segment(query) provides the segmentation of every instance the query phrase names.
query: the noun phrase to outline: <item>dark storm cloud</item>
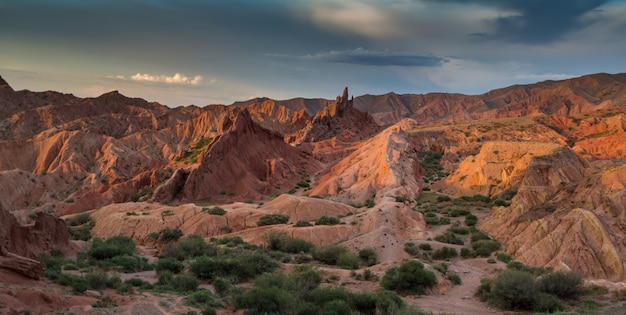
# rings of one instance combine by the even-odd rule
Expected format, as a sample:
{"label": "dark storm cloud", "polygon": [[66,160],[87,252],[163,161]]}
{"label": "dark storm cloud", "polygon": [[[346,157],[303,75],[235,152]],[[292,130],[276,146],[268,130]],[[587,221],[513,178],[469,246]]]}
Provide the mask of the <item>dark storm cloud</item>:
{"label": "dark storm cloud", "polygon": [[514,12],[510,14],[502,16],[488,22],[493,26],[493,32],[484,36],[477,36],[483,38],[500,39],[505,41],[536,44],[542,44],[561,39],[566,34],[583,28],[592,22],[588,20],[583,22],[582,16],[589,12],[595,12],[597,8],[609,2],[608,0],[492,0],[425,0],[432,3],[477,4]]}
{"label": "dark storm cloud", "polygon": [[340,63],[371,66],[401,66],[430,67],[439,66],[445,59],[437,56],[429,55],[424,55],[404,52],[384,51],[373,51],[360,48],[354,50],[334,51],[319,53],[313,55],[299,56],[293,56],[274,54],[267,55],[271,57],[277,57],[316,61],[332,63]]}
{"label": "dark storm cloud", "polygon": [[56,45],[78,46],[81,51],[99,53],[115,52],[148,59],[154,63],[167,56],[200,57],[208,53],[229,51],[228,57],[256,52],[260,55],[276,49],[302,53],[319,47],[320,42],[335,47],[344,44],[355,46],[358,39],[343,37],[316,27],[293,11],[293,7],[279,0],[256,1],[247,0],[213,1],[190,0],[184,1],[127,1],[117,0],[61,1],[52,2],[29,0],[0,5],[0,36],[5,37],[34,39]]}

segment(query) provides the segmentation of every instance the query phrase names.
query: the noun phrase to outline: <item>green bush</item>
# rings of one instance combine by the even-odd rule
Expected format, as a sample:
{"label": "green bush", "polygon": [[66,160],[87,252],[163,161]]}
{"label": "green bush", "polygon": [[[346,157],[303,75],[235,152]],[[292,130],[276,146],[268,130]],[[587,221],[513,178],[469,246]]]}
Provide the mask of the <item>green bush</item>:
{"label": "green bush", "polygon": [[480,240],[490,240],[491,238],[490,236],[485,233],[481,231],[476,229],[471,232],[471,242],[473,243]]}
{"label": "green bush", "polygon": [[335,216],[331,215],[322,215],[315,223],[315,225],[336,225],[340,223],[340,219]]}
{"label": "green bush", "polygon": [[199,289],[188,296],[185,300],[185,304],[196,307],[209,306],[218,306],[219,304],[215,299],[214,295],[210,291],[203,289]]}
{"label": "green bush", "polygon": [[320,247],[315,249],[312,254],[314,259],[326,264],[332,265],[336,265],[339,255],[347,253],[349,251],[345,247],[338,245],[327,245],[329,246]]}
{"label": "green bush", "polygon": [[89,222],[92,221],[92,220],[89,213],[81,213],[79,214],[74,216],[66,221],[67,225],[73,227],[79,226]]}
{"label": "green bush", "polygon": [[174,229],[166,228],[161,231],[161,232],[159,236],[159,240],[164,243],[174,242],[178,240],[179,238],[183,236],[183,232],[179,229]]}
{"label": "green bush", "polygon": [[577,299],[583,292],[583,288],[582,286],[583,282],[581,276],[573,272],[561,272],[559,271],[546,274],[539,278],[537,282],[537,289],[542,292],[556,296],[562,299]]}
{"label": "green bush", "polygon": [[447,231],[444,233],[436,236],[434,240],[444,243],[459,245],[463,245],[465,243],[453,233],[449,231]]}
{"label": "green bush", "polygon": [[179,260],[183,260],[206,255],[211,256],[215,256],[217,252],[216,248],[206,243],[203,238],[195,234],[191,234],[174,244],[170,243],[165,246],[160,255],[161,258],[169,257],[173,257]]}
{"label": "green bush", "polygon": [[245,281],[263,273],[273,271],[278,265],[275,261],[265,254],[256,252],[237,252],[215,257],[210,257],[204,256],[196,259],[190,263],[189,269],[197,278],[211,280],[220,277],[228,277],[236,281]]}
{"label": "green bush", "polygon": [[441,195],[439,196],[438,196],[436,200],[438,201],[436,202],[444,202],[451,201],[451,198],[449,196]]}
{"label": "green bush", "polygon": [[459,275],[455,273],[448,273],[447,275],[447,279],[450,280],[453,285],[460,285],[461,283],[461,279]]}
{"label": "green bush", "polygon": [[186,274],[179,274],[174,276],[173,276],[169,284],[173,287],[173,289],[177,292],[183,293],[190,292],[197,290],[199,283],[198,279],[192,275]]}
{"label": "green bush", "polygon": [[367,208],[372,208],[376,205],[375,204],[374,200],[370,198],[365,201],[364,206]]}
{"label": "green bush", "polygon": [[443,260],[457,257],[458,253],[456,249],[455,248],[445,247],[446,246],[434,251],[432,254],[432,258],[438,260]]}
{"label": "green bush", "polygon": [[419,251],[415,244],[411,242],[408,242],[404,244],[404,251],[412,256],[418,255]]}
{"label": "green bush", "polygon": [[223,245],[227,245],[229,247],[234,247],[245,243],[242,238],[241,236],[237,235],[235,236],[229,236],[223,237],[217,240],[217,244]]}
{"label": "green bush", "polygon": [[564,306],[560,299],[553,295],[544,293],[538,293],[535,299],[535,301],[532,309],[535,311],[545,313],[552,313],[564,310]]}
{"label": "green bush", "polygon": [[277,250],[288,253],[308,253],[314,248],[313,244],[309,242],[304,240],[291,237],[284,231],[276,231],[272,230],[267,232],[263,237],[268,247],[273,250]]}
{"label": "green bush", "polygon": [[462,257],[465,258],[471,258],[476,256],[476,255],[473,251],[466,247],[462,247],[460,252]]}
{"label": "green bush", "polygon": [[360,260],[359,257],[351,253],[343,253],[338,255],[336,264],[340,267],[346,269],[358,269]]}
{"label": "green bush", "polygon": [[236,309],[245,308],[249,309],[245,314],[277,314],[290,313],[297,307],[296,299],[290,291],[274,286],[259,288],[253,288],[235,297],[234,304]]}
{"label": "green bush", "polygon": [[482,257],[487,257],[491,255],[491,253],[492,253],[500,249],[501,245],[498,241],[494,240],[481,240],[473,242],[472,243],[472,247],[476,253],[478,255]]}
{"label": "green bush", "polygon": [[419,249],[423,250],[428,251],[432,250],[432,246],[428,243],[422,243],[418,246],[419,248]]}
{"label": "green bush", "polygon": [[374,249],[370,247],[366,247],[368,248],[361,249],[359,252],[359,256],[363,263],[367,266],[372,266],[378,263],[377,259],[377,255]]}
{"label": "green bush", "polygon": [[180,273],[184,268],[184,266],[182,262],[173,257],[165,257],[167,258],[162,258],[157,262],[155,266],[155,270],[159,273],[165,270],[169,271],[175,274]]}
{"label": "green bush", "polygon": [[477,224],[478,220],[477,216],[476,216],[472,214],[469,214],[465,216],[465,225],[470,226],[474,226]]}
{"label": "green bush", "polygon": [[289,220],[289,216],[280,214],[268,214],[263,216],[257,221],[257,225],[260,226],[272,225],[281,224],[286,224]]}
{"label": "green bush", "polygon": [[217,207],[207,208],[203,208],[202,211],[214,215],[224,215],[227,213],[225,209],[215,206]]}
{"label": "green bush", "polygon": [[512,256],[507,254],[503,252],[499,252],[495,254],[497,255],[496,256],[497,260],[501,261],[505,263],[510,263],[508,262],[512,261]]}
{"label": "green bush", "polygon": [[529,273],[522,271],[508,269],[504,271],[497,276],[493,281],[490,293],[490,302],[500,308],[508,310],[533,310],[537,297],[537,292],[535,289],[533,276]]}
{"label": "green bush", "polygon": [[294,225],[294,227],[303,227],[314,226],[309,221],[303,220],[298,220]]}
{"label": "green bush", "polygon": [[498,199],[494,200],[493,204],[496,206],[508,206],[511,204],[506,201],[502,199]]}
{"label": "green bush", "polygon": [[92,258],[98,260],[105,260],[110,259],[116,256],[129,255],[133,255],[135,250],[136,246],[133,240],[129,237],[119,235],[121,236],[115,236],[105,240],[98,238],[94,239],[91,247],[87,253]]}
{"label": "green bush", "polygon": [[466,227],[460,227],[456,226],[450,228],[449,231],[456,234],[464,235],[468,235],[470,232],[468,228]]}
{"label": "green bush", "polygon": [[404,263],[399,267],[393,267],[387,270],[382,280],[382,285],[385,289],[397,291],[402,293],[417,294],[426,294],[426,289],[438,283],[433,272],[425,269],[423,263],[413,260],[411,260]]}

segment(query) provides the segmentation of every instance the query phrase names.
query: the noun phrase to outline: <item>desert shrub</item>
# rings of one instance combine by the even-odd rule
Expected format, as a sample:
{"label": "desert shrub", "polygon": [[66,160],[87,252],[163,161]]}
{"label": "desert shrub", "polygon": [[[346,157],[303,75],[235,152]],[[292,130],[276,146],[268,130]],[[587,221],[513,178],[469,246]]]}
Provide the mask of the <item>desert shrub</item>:
{"label": "desert shrub", "polygon": [[494,200],[493,204],[496,206],[508,206],[511,204],[506,201],[502,199],[498,199]]}
{"label": "desert shrub", "polygon": [[436,200],[438,201],[436,202],[444,202],[451,201],[451,198],[449,196],[441,195],[439,196],[438,196]]}
{"label": "desert shrub", "polygon": [[294,225],[294,227],[303,227],[314,226],[309,221],[303,220],[298,220]]}
{"label": "desert shrub", "polygon": [[463,245],[465,243],[453,233],[449,231],[447,231],[444,233],[436,236],[434,240],[444,243],[459,245]]}
{"label": "desert shrub", "polygon": [[428,225],[440,225],[440,221],[438,217],[433,213],[433,216],[425,216],[425,220]]}
{"label": "desert shrub", "polygon": [[217,207],[207,208],[203,208],[202,210],[203,212],[207,212],[208,214],[217,215],[224,215],[227,213],[225,209],[215,206]]}
{"label": "desert shrub", "polygon": [[68,231],[70,235],[70,239],[72,240],[76,240],[87,241],[92,238],[91,237],[91,229],[93,228],[93,224],[87,224],[76,227],[72,227],[68,228]]}
{"label": "desert shrub", "polygon": [[338,217],[331,215],[322,215],[315,223],[315,225],[336,225],[340,223],[340,221]]}
{"label": "desert shrub", "polygon": [[419,252],[419,251],[415,244],[411,242],[408,242],[404,244],[404,251],[413,256],[417,255]]}
{"label": "desert shrub", "polygon": [[232,282],[227,278],[222,277],[218,277],[213,279],[213,285],[217,294],[223,297],[232,287]]}
{"label": "desert shrub", "polygon": [[471,214],[469,214],[465,216],[465,225],[470,226],[474,226],[477,224],[478,220],[478,219],[475,215]]}
{"label": "desert shrub", "polygon": [[215,297],[213,295],[210,291],[203,289],[201,289],[194,292],[186,298],[185,299],[185,304],[188,305],[198,307],[209,304],[210,305],[212,305],[216,303],[215,301]]}
{"label": "desert shrub", "polygon": [[375,204],[374,200],[370,198],[365,201],[364,206],[367,208],[371,208],[375,206]]}
{"label": "desert shrub", "polygon": [[460,285],[461,283],[461,279],[459,275],[455,273],[448,273],[447,275],[447,279],[450,280],[453,285]]}
{"label": "desert shrub", "polygon": [[515,270],[505,270],[496,277],[493,281],[491,288],[489,302],[502,309],[511,310],[533,310],[537,297],[537,292],[534,286],[534,279],[531,274],[523,271]]}
{"label": "desert shrub", "polygon": [[485,233],[481,231],[476,229],[471,232],[471,241],[472,243],[480,240],[490,240],[491,238],[490,236]]}
{"label": "desert shrub", "polygon": [[347,253],[342,253],[338,255],[336,265],[342,268],[347,269],[358,269],[360,260],[358,256],[351,253],[345,252]]}
{"label": "desert shrub", "polygon": [[269,286],[271,287],[259,288],[255,287],[235,297],[234,302],[234,306],[237,308],[245,308],[249,309],[245,314],[276,314],[289,313],[287,312],[296,308],[296,300],[290,291],[274,286]]}
{"label": "desert shrub", "polygon": [[466,227],[451,227],[449,230],[453,233],[462,235],[466,235],[470,233],[469,229]]}
{"label": "desert shrub", "polygon": [[177,241],[179,238],[183,236],[183,232],[179,229],[174,229],[166,228],[161,231],[161,232],[159,236],[159,240],[164,243],[173,242]]}
{"label": "desert shrub", "polygon": [[234,247],[245,243],[242,238],[242,237],[237,235],[235,236],[229,236],[223,237],[217,240],[217,244],[223,245],[227,245],[229,247]]}
{"label": "desert shrub", "polygon": [[91,273],[86,274],[84,277],[87,283],[89,288],[95,290],[101,290],[107,288],[107,283],[108,277],[107,273],[101,270],[98,270]]}
{"label": "desert shrub", "polygon": [[179,274],[174,276],[173,276],[169,284],[173,287],[173,289],[177,292],[183,293],[190,292],[197,290],[199,283],[198,279],[192,275],[186,274]]}
{"label": "desert shrub", "polygon": [[475,257],[475,253],[473,251],[466,247],[462,247],[464,248],[461,248],[460,253],[463,258],[470,258]]}
{"label": "desert shrub", "polygon": [[171,243],[166,245],[160,255],[161,258],[169,257],[173,257],[179,260],[184,260],[205,255],[214,256],[217,250],[214,246],[207,244],[201,236],[195,234],[191,234],[174,244]]}
{"label": "desert shrub", "polygon": [[120,235],[109,238],[105,240],[98,238],[94,239],[91,247],[87,253],[92,258],[96,260],[105,260],[110,259],[116,256],[127,255],[131,255],[134,253],[136,246],[133,240],[129,237]]}
{"label": "desert shrub", "polygon": [[347,253],[349,251],[345,247],[338,245],[327,245],[329,246],[320,247],[315,249],[312,254],[314,259],[326,264],[332,265],[336,265],[339,255]]}
{"label": "desert shrub", "polygon": [[361,249],[359,252],[359,256],[363,263],[367,266],[372,266],[378,263],[377,259],[377,255],[374,249],[370,247],[366,247],[368,248]]}
{"label": "desert shrub", "polygon": [[286,232],[282,231],[269,231],[263,236],[268,248],[273,250],[277,250],[288,253],[308,253],[314,248],[313,244],[307,241],[301,239],[290,237]]}
{"label": "desert shrub", "polygon": [[547,273],[537,280],[537,289],[542,292],[554,295],[562,299],[576,299],[583,293],[582,280],[581,276],[573,272],[559,272]]}
{"label": "desert shrub", "polygon": [[432,250],[432,246],[428,243],[422,243],[418,246],[419,248],[419,249],[423,250],[428,251]]}
{"label": "desert shrub", "polygon": [[273,271],[278,265],[278,263],[265,254],[258,252],[245,252],[241,252],[231,253],[216,257],[211,257],[203,256],[196,259],[190,263],[189,269],[197,278],[211,280],[220,277],[228,277],[238,282],[248,280],[263,273]]}
{"label": "desert shrub", "polygon": [[501,245],[498,241],[494,240],[480,240],[472,243],[472,247],[476,253],[478,255],[482,257],[487,257],[491,255],[491,254],[499,249]]}
{"label": "desert shrub", "polygon": [[456,209],[452,209],[448,212],[448,216],[453,217],[465,216],[470,214],[469,210],[463,209],[458,209],[454,208]]}
{"label": "desert shrub", "polygon": [[280,214],[268,214],[263,216],[257,221],[257,225],[260,226],[271,225],[282,224],[286,224],[289,220],[289,216]]}
{"label": "desert shrub", "polygon": [[107,261],[97,261],[93,263],[98,266],[105,268],[115,268],[115,269],[125,273],[131,273],[140,271],[145,270],[151,270],[154,268],[148,262],[146,258],[134,255],[120,255],[114,257]]}
{"label": "desert shrub", "polygon": [[160,259],[159,260],[155,266],[155,270],[159,273],[164,270],[167,270],[175,274],[180,273],[184,268],[184,266],[182,262],[177,259],[173,257],[168,257]]}
{"label": "desert shrub", "polygon": [[393,267],[387,270],[382,280],[382,285],[385,289],[397,291],[402,293],[417,294],[426,294],[426,289],[438,283],[433,272],[425,269],[423,263],[413,260],[411,260],[404,263],[399,267]]}
{"label": "desert shrub", "polygon": [[496,256],[497,260],[501,261],[505,263],[509,263],[512,259],[512,256],[507,254],[503,252],[499,252],[495,254],[497,255]]}
{"label": "desert shrub", "polygon": [[66,221],[67,225],[73,227],[82,225],[91,221],[93,221],[92,220],[89,213],[81,213],[79,214],[74,216]]}
{"label": "desert shrub", "polygon": [[432,254],[432,258],[438,260],[443,260],[457,257],[458,253],[456,249],[455,248],[445,247],[446,246],[434,251]]}
{"label": "desert shrub", "polygon": [[564,310],[563,302],[557,297],[553,295],[544,293],[538,293],[535,298],[535,300],[533,305],[531,309],[538,312],[547,313],[552,313]]}
{"label": "desert shrub", "polygon": [[145,281],[139,278],[130,278],[125,281],[125,283],[129,284],[133,286],[137,286],[137,287],[142,285],[146,282]]}

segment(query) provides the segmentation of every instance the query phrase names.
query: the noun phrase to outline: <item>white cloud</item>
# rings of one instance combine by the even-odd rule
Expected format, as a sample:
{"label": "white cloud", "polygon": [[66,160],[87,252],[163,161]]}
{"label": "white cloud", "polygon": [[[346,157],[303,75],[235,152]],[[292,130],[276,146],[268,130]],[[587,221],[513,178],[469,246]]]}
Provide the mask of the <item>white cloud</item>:
{"label": "white cloud", "polygon": [[333,29],[338,28],[345,31],[374,38],[386,38],[390,36],[395,36],[402,35],[403,31],[396,23],[393,15],[379,7],[356,1],[346,1],[333,3],[326,1],[322,3],[314,4],[311,9],[310,16],[315,23],[322,27]]}
{"label": "white cloud", "polygon": [[[159,83],[172,84],[193,85],[197,85],[201,83],[203,78],[199,74],[193,77],[189,77],[185,75],[180,73],[176,73],[172,76],[164,75],[154,75],[146,73],[139,73],[139,72],[129,77],[123,75],[107,76],[108,79],[127,80],[145,82]],[[218,80],[212,79],[208,81],[211,84],[215,83]]]}
{"label": "white cloud", "polygon": [[198,75],[192,78],[185,76],[184,74],[176,73],[172,76],[162,75],[153,75],[145,73],[145,74],[140,73],[136,73],[129,78],[135,81],[139,81],[158,82],[172,84],[187,84],[196,85],[200,83],[202,79],[202,77]]}

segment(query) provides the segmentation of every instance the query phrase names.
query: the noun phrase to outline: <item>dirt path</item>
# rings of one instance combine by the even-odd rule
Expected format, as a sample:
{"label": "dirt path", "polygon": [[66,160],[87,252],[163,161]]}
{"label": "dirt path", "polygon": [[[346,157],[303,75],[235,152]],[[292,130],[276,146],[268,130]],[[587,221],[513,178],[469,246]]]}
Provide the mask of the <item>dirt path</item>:
{"label": "dirt path", "polygon": [[450,291],[443,295],[428,295],[415,298],[407,297],[407,303],[418,305],[420,309],[437,314],[443,313],[461,315],[490,314],[506,314],[491,308],[474,296],[482,278],[493,276],[497,268],[505,268],[504,263],[490,264],[486,264],[486,259],[477,258],[477,259],[458,260],[450,263],[448,270],[455,272],[461,277],[462,284],[452,287]]}

